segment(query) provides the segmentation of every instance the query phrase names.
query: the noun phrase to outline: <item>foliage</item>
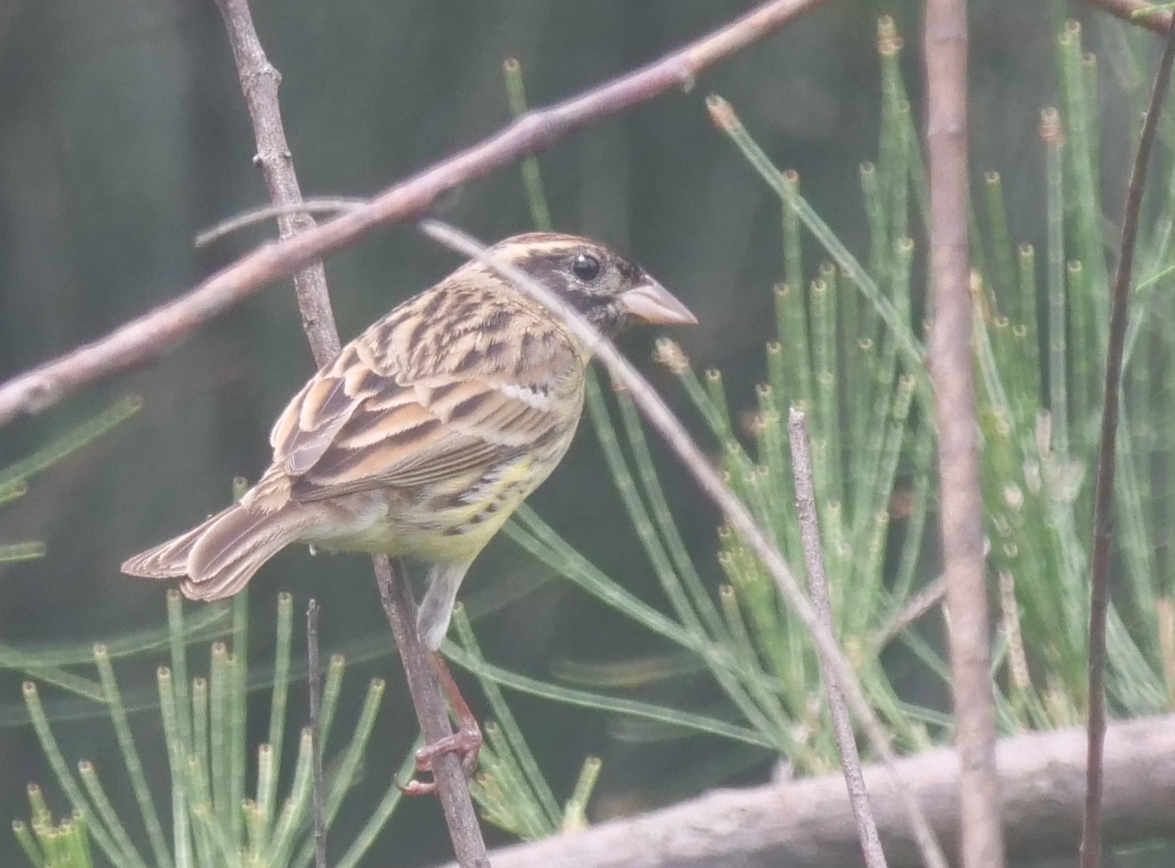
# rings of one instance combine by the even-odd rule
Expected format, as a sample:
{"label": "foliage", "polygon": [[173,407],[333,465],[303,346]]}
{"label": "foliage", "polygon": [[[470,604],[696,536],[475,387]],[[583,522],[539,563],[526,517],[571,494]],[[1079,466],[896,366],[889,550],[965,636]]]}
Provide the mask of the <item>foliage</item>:
{"label": "foliage", "polygon": [[[123,399],[103,412],[87,420],[22,460],[0,471],[0,507],[27,493],[27,479],[56,464],[81,449],[137,412],[141,405],[141,399],[132,396]],[[0,544],[0,564],[42,557],[46,549],[43,543],[36,541]]]}
{"label": "foliage", "polygon": [[[292,598],[279,596],[267,741],[256,748],[256,791],[246,796],[247,597],[239,594],[231,603],[231,642],[217,641],[211,646],[208,672],[188,679],[188,635],[178,591],[167,597],[171,664],[157,669],[158,703],[170,776],[170,798],[162,800],[152,793],[144,768],[139,740],[134,736],[107,648],[96,645],[92,657],[102,688],[100,702],[109,713],[151,855],[142,855],[123,816],[112,805],[95,764],[82,760],[74,776],[57,744],[36,685],[26,681],[24,692],[29,714],[57,780],[99,848],[111,863],[122,866],[219,866],[308,866],[312,857],[309,823],[312,789],[310,732],[303,728],[298,738],[292,776],[284,798],[279,792],[291,676]],[[376,718],[385,685],[373,680],[349,736],[339,745],[332,777],[325,789],[325,820],[334,819],[358,773]],[[367,823],[335,865],[355,865],[399,801],[401,792],[393,779],[382,801],[372,809]],[[322,702],[320,743],[329,744],[346,661],[335,655],[327,667]],[[170,835],[164,835],[164,823],[170,823]],[[400,775],[411,773],[407,762]]]}

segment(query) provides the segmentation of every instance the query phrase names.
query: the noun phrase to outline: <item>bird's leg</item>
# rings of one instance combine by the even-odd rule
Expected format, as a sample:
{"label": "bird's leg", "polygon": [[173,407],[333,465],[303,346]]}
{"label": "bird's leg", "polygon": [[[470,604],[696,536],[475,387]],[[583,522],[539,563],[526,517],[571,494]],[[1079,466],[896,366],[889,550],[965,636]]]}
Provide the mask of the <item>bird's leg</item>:
{"label": "bird's leg", "polygon": [[[430,659],[437,679],[452,708],[457,720],[457,732],[424,746],[416,752],[416,765],[418,772],[431,774],[434,758],[446,753],[455,753],[459,755],[462,767],[467,778],[472,776],[477,766],[479,752],[483,742],[483,738],[478,722],[461,693],[442,655],[434,650]],[[407,795],[429,794],[436,791],[435,780],[422,781],[414,779],[399,787]]]}

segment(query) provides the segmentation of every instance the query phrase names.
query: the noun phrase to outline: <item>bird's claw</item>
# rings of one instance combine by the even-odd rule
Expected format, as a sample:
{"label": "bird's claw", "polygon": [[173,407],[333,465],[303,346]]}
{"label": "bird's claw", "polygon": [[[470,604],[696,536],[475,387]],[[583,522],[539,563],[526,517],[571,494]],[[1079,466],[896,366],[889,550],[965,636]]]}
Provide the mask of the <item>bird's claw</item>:
{"label": "bird's claw", "polygon": [[[455,733],[423,747],[416,752],[416,767],[418,772],[432,775],[435,758],[444,754],[454,753],[459,755],[461,767],[467,779],[472,777],[477,767],[478,756],[484,739],[475,721],[472,727],[462,727]],[[414,778],[406,783],[397,785],[405,795],[426,795],[436,792],[437,785],[435,780],[420,780]]]}

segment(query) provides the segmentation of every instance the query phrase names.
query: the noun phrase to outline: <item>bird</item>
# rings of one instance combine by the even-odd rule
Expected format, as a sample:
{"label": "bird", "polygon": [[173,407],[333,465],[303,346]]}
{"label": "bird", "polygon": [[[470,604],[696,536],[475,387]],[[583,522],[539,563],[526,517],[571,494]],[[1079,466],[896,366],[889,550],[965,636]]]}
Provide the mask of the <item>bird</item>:
{"label": "bird", "polygon": [[[352,340],[293,397],[271,429],[272,463],[239,501],[180,535],[128,559],[120,569],[129,575],[161,579],[183,578],[179,586],[187,598],[206,601],[230,597],[244,588],[262,565],[285,547],[297,543],[328,551],[373,553],[413,559],[429,566],[416,623],[419,639],[434,652],[442,645],[460,585],[476,557],[514,511],[554,470],[571,444],[582,412],[590,351],[556,315],[485,263],[473,259],[427,290],[403,302]],[[670,325],[697,323],[691,311],[627,256],[596,240],[556,233],[528,233],[508,238],[489,248],[490,258],[509,262],[559,296],[609,338],[633,322]]]}

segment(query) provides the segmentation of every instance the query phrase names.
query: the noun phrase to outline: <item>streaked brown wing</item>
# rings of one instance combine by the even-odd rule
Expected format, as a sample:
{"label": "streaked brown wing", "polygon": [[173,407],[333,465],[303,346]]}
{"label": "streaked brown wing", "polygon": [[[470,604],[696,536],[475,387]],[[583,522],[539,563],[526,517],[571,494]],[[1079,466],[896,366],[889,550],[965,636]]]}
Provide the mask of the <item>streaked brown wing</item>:
{"label": "streaked brown wing", "polygon": [[413,487],[477,477],[481,470],[569,434],[578,420],[581,378],[575,375],[583,363],[570,344],[551,332],[524,341],[526,352],[487,354],[485,336],[474,332],[461,335],[427,366],[410,365],[420,355],[405,352],[402,360],[388,353],[396,338],[374,328],[347,347],[331,367],[317,376],[290,404],[272,431],[275,458],[294,479],[291,494],[298,501],[311,501],[380,487]]}
{"label": "streaked brown wing", "polygon": [[285,471],[292,476],[299,476],[314,466],[333,441],[338,432],[358,407],[363,396],[362,390],[349,389],[346,377],[323,374],[312,379],[292,401],[278,419],[271,433],[270,441],[275,451],[275,459],[282,463]]}

